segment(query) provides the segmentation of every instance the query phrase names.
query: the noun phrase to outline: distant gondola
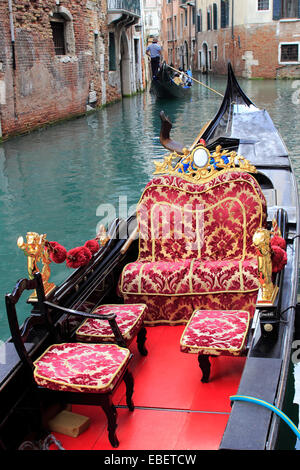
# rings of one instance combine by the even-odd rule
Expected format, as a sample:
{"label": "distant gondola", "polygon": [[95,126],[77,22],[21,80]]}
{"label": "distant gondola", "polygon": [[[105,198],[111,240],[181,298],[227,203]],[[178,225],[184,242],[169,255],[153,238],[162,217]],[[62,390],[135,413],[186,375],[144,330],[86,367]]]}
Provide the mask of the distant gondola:
{"label": "distant gondola", "polygon": [[185,85],[178,85],[174,82],[173,77],[174,74],[171,68],[164,62],[163,63],[156,76],[152,78],[151,86],[150,90],[158,99],[183,98],[190,96],[191,90],[191,86]]}

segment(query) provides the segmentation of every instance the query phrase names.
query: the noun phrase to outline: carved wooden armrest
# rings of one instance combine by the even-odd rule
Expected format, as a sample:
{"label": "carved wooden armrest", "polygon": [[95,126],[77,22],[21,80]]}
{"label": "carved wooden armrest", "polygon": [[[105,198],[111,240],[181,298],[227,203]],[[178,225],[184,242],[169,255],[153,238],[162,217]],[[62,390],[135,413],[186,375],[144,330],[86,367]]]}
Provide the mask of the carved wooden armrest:
{"label": "carved wooden armrest", "polygon": [[56,304],[49,301],[44,301],[44,304],[49,307],[59,310],[70,315],[78,316],[82,318],[90,318],[108,321],[118,344],[125,347],[126,343],[123,337],[115,318],[116,318],[116,313],[104,314],[100,314],[84,312],[72,309],[67,308]]}

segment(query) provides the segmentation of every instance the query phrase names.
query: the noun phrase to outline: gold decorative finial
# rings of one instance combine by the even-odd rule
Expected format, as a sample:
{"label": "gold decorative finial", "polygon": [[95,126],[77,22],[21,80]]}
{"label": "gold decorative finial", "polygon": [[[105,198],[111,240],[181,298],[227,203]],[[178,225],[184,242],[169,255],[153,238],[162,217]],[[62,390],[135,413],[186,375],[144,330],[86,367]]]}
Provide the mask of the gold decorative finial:
{"label": "gold decorative finial", "polygon": [[[56,286],[52,283],[49,283],[51,273],[50,266],[51,261],[48,247],[46,238],[46,234],[39,235],[38,233],[34,232],[27,232],[26,239],[26,243],[21,235],[17,240],[17,245],[24,253],[27,257],[27,265],[29,278],[33,279],[35,273],[40,271],[37,263],[40,261],[42,262],[43,266],[41,273],[45,292],[45,295],[49,294]],[[37,301],[36,290],[30,297],[30,301]]]}
{"label": "gold decorative finial", "polygon": [[105,246],[108,242],[110,240],[110,236],[108,235],[104,226],[104,225],[101,224],[99,228],[98,235],[97,233],[96,240],[98,240],[101,246]]}
{"label": "gold decorative finial", "polygon": [[253,237],[253,243],[257,250],[259,279],[261,286],[260,294],[257,303],[261,305],[269,306],[274,304],[275,299],[278,292],[278,286],[274,286],[272,279],[272,270],[271,249],[270,240],[271,232],[263,228],[259,228],[255,233]]}
{"label": "gold decorative finial", "polygon": [[[255,166],[242,156],[233,151],[224,150],[219,144],[212,154],[205,146],[198,145],[191,151],[185,148],[183,152],[183,156],[173,152],[165,156],[162,162],[153,161],[156,166],[154,174],[168,174],[180,177],[191,182],[200,182],[205,181],[216,175],[217,173],[230,171],[228,170],[243,171],[253,173],[257,173]],[[178,160],[174,167],[173,165],[173,160]]]}

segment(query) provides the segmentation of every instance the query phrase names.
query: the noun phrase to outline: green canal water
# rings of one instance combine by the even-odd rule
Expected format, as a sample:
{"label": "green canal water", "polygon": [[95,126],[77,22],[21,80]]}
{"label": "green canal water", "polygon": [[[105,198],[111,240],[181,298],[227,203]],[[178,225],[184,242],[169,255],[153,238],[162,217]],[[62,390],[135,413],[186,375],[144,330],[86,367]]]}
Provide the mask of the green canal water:
{"label": "green canal water", "polygon": [[[27,259],[15,243],[19,235],[25,237],[28,230],[47,234],[47,239],[58,241],[68,249],[81,245],[87,240],[94,237],[98,223],[119,216],[126,217],[134,208],[145,185],[151,177],[154,169],[152,160],[165,153],[159,142],[160,119],[158,114],[162,108],[173,122],[172,137],[187,146],[191,144],[203,125],[215,115],[221,103],[221,97],[198,85],[194,85],[190,99],[186,101],[156,101],[149,92],[129,98],[86,116],[12,139],[0,145],[0,340],[5,341],[9,336],[4,300],[5,293],[10,292],[16,281],[27,274]],[[300,81],[280,81],[240,80],[241,87],[257,106],[267,109],[287,145],[300,184]],[[299,420],[300,386],[300,366],[291,365],[286,412],[298,426]],[[293,434],[283,425],[280,447],[287,449],[300,449]],[[51,279],[58,286],[70,272],[64,265],[53,265]],[[227,81],[222,77],[200,77],[211,87],[224,93]],[[22,305],[24,318],[29,312],[29,305]]]}

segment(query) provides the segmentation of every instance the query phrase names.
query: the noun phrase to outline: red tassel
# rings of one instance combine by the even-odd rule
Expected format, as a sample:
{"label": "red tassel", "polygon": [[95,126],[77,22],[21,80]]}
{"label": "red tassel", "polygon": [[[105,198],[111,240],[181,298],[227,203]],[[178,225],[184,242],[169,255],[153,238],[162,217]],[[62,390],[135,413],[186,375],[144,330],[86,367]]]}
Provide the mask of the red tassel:
{"label": "red tassel", "polygon": [[278,246],[284,250],[286,250],[286,242],[283,238],[278,235],[274,235],[271,239],[270,244],[271,242],[271,246],[273,249],[273,246]]}
{"label": "red tassel", "polygon": [[287,263],[287,252],[278,246],[274,245],[272,248],[272,271],[275,273],[280,272],[284,267]]}
{"label": "red tassel", "polygon": [[100,247],[98,241],[95,239],[91,239],[93,240],[88,240],[84,245],[84,247],[88,248],[92,254],[92,255],[98,252]]}
{"label": "red tassel", "polygon": [[204,146],[206,146],[206,141],[205,140],[201,138],[199,141],[199,145],[200,144]]}
{"label": "red tassel", "polygon": [[67,254],[67,250],[61,245],[58,242],[52,241],[48,243],[48,247],[50,247],[49,253],[50,259],[54,262],[58,264],[62,263],[66,260]]}
{"label": "red tassel", "polygon": [[67,253],[67,257],[66,262],[67,266],[71,268],[77,268],[86,265],[91,260],[92,254],[90,250],[84,246],[80,247],[77,247],[72,249]]}

